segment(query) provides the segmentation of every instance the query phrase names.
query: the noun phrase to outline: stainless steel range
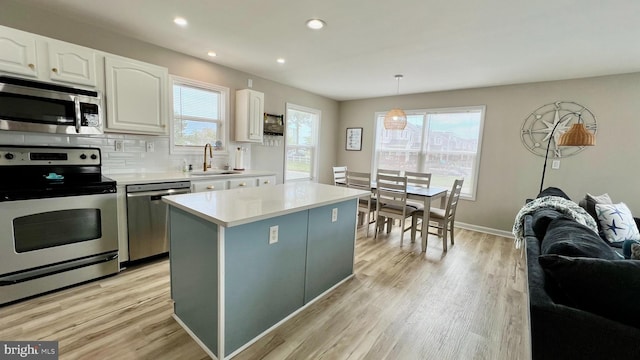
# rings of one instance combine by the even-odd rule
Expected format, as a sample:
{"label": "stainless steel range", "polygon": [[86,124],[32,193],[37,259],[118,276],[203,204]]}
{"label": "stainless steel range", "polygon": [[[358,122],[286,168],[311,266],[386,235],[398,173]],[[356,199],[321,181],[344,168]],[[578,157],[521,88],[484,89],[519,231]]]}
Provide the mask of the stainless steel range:
{"label": "stainless steel range", "polygon": [[0,145],[0,304],[6,303],[118,272],[119,268],[117,256],[118,248],[116,206],[116,182],[101,174],[101,149],[82,147],[32,147]]}

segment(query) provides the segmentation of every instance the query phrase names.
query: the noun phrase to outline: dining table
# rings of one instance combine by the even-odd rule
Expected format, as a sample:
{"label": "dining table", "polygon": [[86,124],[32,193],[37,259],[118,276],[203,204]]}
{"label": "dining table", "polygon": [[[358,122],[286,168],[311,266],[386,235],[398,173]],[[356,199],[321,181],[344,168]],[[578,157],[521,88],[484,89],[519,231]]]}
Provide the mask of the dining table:
{"label": "dining table", "polygon": [[[445,208],[446,204],[446,198],[449,188],[444,187],[432,186],[426,187],[410,185],[407,185],[407,199],[417,200],[423,202],[423,212],[422,225],[427,227],[420,231],[421,235],[421,249],[423,253],[426,252],[428,233],[428,227],[432,200],[440,199],[440,208]],[[371,188],[375,195],[376,183],[372,181]],[[412,237],[411,241],[414,242],[414,238]]]}

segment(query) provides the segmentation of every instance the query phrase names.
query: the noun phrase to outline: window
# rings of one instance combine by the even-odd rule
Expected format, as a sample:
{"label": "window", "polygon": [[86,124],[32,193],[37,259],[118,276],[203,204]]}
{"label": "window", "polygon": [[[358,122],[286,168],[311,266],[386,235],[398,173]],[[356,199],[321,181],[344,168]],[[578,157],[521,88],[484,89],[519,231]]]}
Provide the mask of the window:
{"label": "window", "polygon": [[418,110],[406,111],[408,120],[405,130],[385,130],[383,125],[384,113],[376,113],[376,129],[375,154],[372,167],[374,172],[379,168],[394,169],[409,171],[427,172],[432,174],[431,184],[434,186],[451,187],[454,179],[463,177],[464,181],[461,197],[475,200],[480,157],[481,139],[485,109],[484,105],[473,107]]}
{"label": "window", "polygon": [[172,78],[173,86],[172,98],[173,110],[172,126],[170,136],[172,153],[193,153],[197,151],[202,151],[202,147],[210,142],[216,150],[226,150],[227,128],[227,109],[229,88],[173,76]]}
{"label": "window", "polygon": [[313,109],[287,103],[286,108],[286,134],[285,157],[285,182],[298,181],[305,181],[317,179],[317,154],[318,132],[321,114],[320,110]]}

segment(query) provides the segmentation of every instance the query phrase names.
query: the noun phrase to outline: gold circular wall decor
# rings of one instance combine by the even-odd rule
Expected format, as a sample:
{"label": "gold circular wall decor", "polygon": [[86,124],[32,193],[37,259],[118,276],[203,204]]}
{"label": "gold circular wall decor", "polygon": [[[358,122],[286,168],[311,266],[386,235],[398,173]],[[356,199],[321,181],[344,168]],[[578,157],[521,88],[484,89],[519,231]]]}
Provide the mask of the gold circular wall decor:
{"label": "gold circular wall decor", "polygon": [[595,134],[597,131],[597,124],[596,119],[592,112],[584,106],[574,102],[563,101],[559,101],[541,106],[532,112],[525,120],[522,126],[521,133],[522,143],[529,151],[538,156],[545,157],[548,142],[552,131],[555,125],[559,122],[550,144],[549,152],[556,158],[572,156],[584,150],[584,146],[565,146],[559,147],[557,144],[560,137],[563,133],[570,129],[571,125],[580,121],[584,122],[586,129]]}

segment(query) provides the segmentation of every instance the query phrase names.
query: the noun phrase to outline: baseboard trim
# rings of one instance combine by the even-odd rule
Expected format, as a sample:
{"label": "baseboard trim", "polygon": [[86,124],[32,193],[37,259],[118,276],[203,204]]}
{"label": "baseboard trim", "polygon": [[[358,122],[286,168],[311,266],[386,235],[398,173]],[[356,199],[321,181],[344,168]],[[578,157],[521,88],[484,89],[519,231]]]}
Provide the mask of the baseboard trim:
{"label": "baseboard trim", "polygon": [[514,238],[513,233],[507,231],[490,228],[471,224],[463,223],[456,221],[455,226],[463,229],[475,231],[493,235],[505,237],[512,239]]}

